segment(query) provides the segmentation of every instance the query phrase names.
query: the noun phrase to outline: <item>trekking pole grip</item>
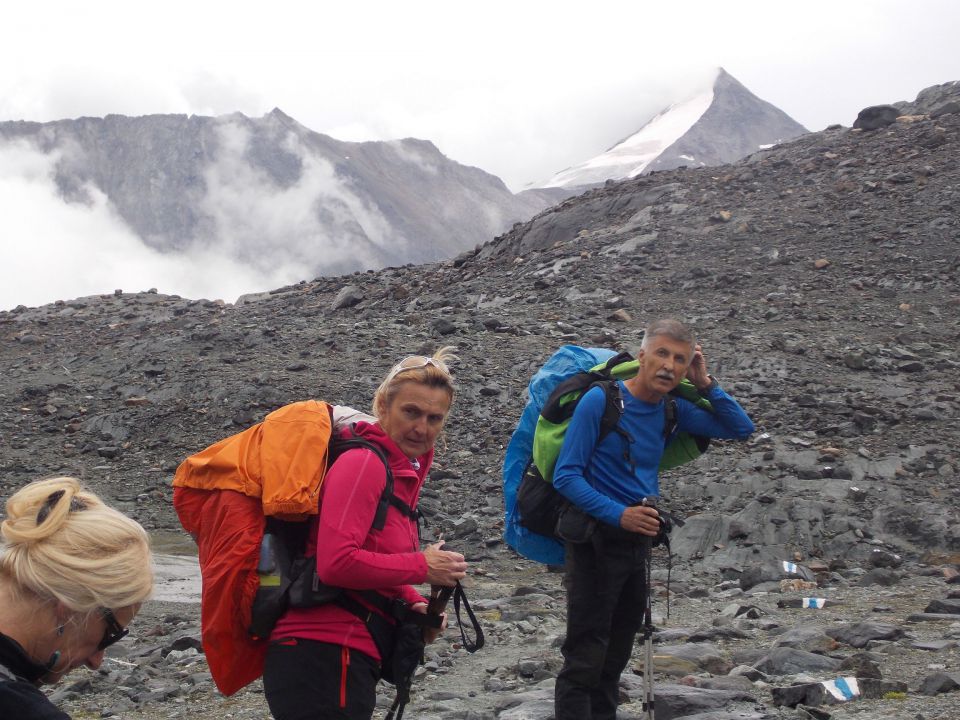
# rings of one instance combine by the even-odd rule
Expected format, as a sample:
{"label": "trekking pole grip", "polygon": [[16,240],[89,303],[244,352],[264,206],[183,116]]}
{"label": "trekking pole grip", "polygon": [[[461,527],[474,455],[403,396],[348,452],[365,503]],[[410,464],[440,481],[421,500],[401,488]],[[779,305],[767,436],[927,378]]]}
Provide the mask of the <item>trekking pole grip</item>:
{"label": "trekking pole grip", "polygon": [[432,621],[425,625],[423,629],[425,639],[429,628],[438,628],[442,627],[442,616],[445,610],[449,600],[455,588],[451,586],[431,585],[431,594],[428,601],[426,615]]}
{"label": "trekking pole grip", "polygon": [[427,610],[428,614],[437,615],[441,615],[445,610],[449,600],[454,590],[454,586],[431,585],[431,595],[428,604]]}

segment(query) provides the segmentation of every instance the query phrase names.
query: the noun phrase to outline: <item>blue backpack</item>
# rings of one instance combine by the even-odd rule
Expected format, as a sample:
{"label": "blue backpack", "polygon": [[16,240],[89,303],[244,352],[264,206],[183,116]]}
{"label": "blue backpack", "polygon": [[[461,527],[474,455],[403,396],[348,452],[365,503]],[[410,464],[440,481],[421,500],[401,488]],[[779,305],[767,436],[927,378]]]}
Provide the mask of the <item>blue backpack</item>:
{"label": "blue backpack", "polygon": [[562,564],[564,560],[564,546],[558,539],[534,533],[520,523],[520,516],[517,505],[517,496],[521,482],[532,457],[534,436],[541,410],[554,389],[563,380],[578,372],[585,371],[613,357],[616,353],[610,350],[595,348],[587,349],[576,346],[567,345],[560,348],[530,380],[528,388],[529,397],[520,419],[506,450],[503,468],[503,477],[505,512],[504,540],[513,549],[528,559],[547,564]]}
{"label": "blue backpack", "polygon": [[[563,543],[545,527],[554,525],[549,516],[558,509],[557,505],[567,502],[551,487],[552,469],[563,433],[579,397],[593,384],[604,386],[608,399],[608,410],[602,423],[601,437],[614,428],[620,415],[610,411],[615,404],[622,414],[622,404],[612,379],[611,367],[626,368],[631,356],[606,349],[565,345],[555,352],[531,380],[528,387],[528,400],[506,450],[503,469],[505,513],[504,539],[509,546],[528,559],[547,564],[563,564],[565,555]],[[665,435],[666,450],[660,469],[667,469],[692,460],[707,450],[709,438],[674,432],[676,423],[675,401],[668,395]],[[672,393],[711,410],[709,403],[698,395],[692,384],[685,380]],[[519,508],[525,501],[529,511],[542,516],[532,523],[532,516],[525,521]],[[535,446],[540,453],[535,464]],[[548,483],[543,489],[532,486]]]}

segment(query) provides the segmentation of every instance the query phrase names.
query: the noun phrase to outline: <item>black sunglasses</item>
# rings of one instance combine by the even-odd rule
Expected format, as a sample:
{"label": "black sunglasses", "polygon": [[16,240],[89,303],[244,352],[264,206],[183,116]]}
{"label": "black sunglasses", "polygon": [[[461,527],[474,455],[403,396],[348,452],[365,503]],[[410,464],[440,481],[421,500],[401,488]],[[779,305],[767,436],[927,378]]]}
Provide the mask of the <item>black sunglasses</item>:
{"label": "black sunglasses", "polygon": [[123,638],[129,633],[128,629],[121,626],[111,610],[107,608],[101,608],[101,614],[106,624],[106,629],[103,637],[98,645],[98,651],[102,651],[114,644]]}

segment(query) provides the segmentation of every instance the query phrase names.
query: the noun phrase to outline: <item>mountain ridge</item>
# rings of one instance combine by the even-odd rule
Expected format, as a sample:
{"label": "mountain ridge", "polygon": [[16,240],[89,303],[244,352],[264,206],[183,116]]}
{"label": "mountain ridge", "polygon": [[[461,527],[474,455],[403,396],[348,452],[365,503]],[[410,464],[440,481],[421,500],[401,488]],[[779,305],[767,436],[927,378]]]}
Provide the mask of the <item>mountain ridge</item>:
{"label": "mountain ridge", "polygon": [[[499,178],[481,169],[452,162],[430,141],[411,138],[376,142],[344,142],[311,130],[277,108],[257,119],[237,113],[215,117],[178,114],[150,115],[133,118],[116,114],[43,123],[17,121],[0,123],[0,140],[29,142],[43,154],[57,153],[55,184],[66,203],[90,204],[92,189],[103,193],[122,219],[148,246],[166,252],[184,252],[210,246],[262,266],[286,261],[300,278],[449,257],[485,241],[546,206],[551,200],[544,194],[513,195]],[[259,255],[266,248],[270,258]]]}

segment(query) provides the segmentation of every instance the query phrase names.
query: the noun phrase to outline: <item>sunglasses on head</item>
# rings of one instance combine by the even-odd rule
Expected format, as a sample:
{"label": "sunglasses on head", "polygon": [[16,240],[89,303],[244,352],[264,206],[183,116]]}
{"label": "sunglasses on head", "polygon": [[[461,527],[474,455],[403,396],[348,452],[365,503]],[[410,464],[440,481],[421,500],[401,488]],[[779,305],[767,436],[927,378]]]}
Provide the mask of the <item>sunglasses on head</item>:
{"label": "sunglasses on head", "polygon": [[128,629],[121,626],[112,611],[107,608],[102,608],[101,613],[106,625],[104,635],[98,645],[98,651],[102,651],[114,644],[123,638],[129,633]]}
{"label": "sunglasses on head", "polygon": [[431,357],[421,356],[408,356],[395,365],[387,377],[387,383],[400,373],[410,370],[422,369],[431,366],[435,367],[444,374],[449,376],[449,370],[444,362]]}

